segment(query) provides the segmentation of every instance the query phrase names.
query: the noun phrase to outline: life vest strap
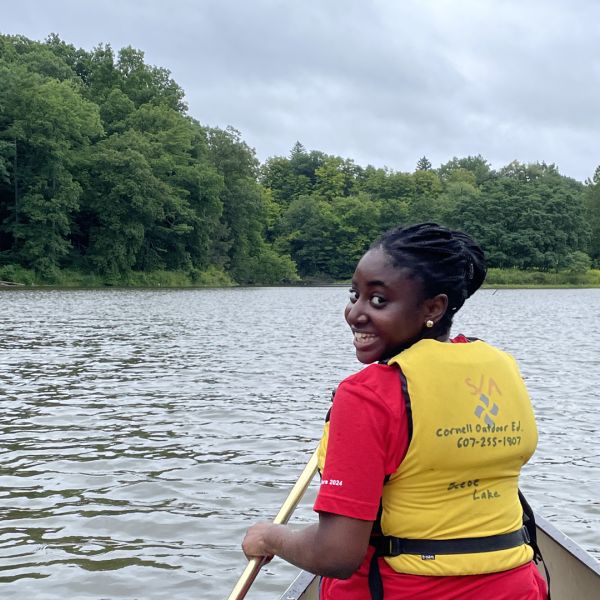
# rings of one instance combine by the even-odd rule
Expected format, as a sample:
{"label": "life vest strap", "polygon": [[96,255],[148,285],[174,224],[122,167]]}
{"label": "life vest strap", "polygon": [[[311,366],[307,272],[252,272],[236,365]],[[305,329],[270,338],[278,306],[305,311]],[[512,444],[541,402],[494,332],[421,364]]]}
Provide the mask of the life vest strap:
{"label": "life vest strap", "polygon": [[442,540],[412,539],[389,536],[373,536],[368,543],[375,547],[375,555],[380,556],[398,556],[404,554],[427,556],[477,553],[496,551],[517,547],[530,542],[529,534],[526,527],[510,533],[476,538],[466,538]]}

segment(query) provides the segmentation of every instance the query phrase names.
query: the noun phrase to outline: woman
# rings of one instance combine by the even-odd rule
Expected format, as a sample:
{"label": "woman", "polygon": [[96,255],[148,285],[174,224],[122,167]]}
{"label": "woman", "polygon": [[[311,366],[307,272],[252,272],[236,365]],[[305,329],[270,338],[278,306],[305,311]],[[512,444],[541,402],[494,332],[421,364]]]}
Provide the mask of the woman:
{"label": "woman", "polygon": [[538,438],[531,404],[513,358],[479,340],[469,340],[461,335],[449,340],[453,315],[482,284],[486,273],[483,251],[468,235],[429,222],[385,233],[358,262],[344,315],[353,332],[357,359],[368,366],[339,384],[320,446],[321,485],[314,507],[319,515],[319,523],[298,531],[282,525],[259,523],[249,529],[242,546],[247,557],[276,555],[297,566],[321,576],[321,600],[418,599],[469,599],[545,600],[546,585],[532,562],[533,552],[522,529],[523,514],[517,493],[520,468],[533,454]]}

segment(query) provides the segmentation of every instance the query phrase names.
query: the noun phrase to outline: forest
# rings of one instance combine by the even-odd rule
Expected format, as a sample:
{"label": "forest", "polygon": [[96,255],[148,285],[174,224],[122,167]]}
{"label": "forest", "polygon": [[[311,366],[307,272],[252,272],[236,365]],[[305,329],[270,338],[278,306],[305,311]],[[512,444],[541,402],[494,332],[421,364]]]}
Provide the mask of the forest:
{"label": "forest", "polygon": [[43,43],[20,36],[0,35],[0,280],[29,283],[134,284],[215,285],[342,281],[349,278],[359,257],[378,235],[392,226],[432,220],[470,233],[484,246],[491,270],[581,274],[600,267],[600,165],[585,183],[562,175],[554,164],[514,162],[494,170],[483,156],[454,157],[435,169],[426,157],[416,157],[413,173],[354,163],[353,159],[330,155],[295,143],[288,156],[274,156],[261,163],[236,129],[208,127],[189,115],[184,92],[167,69],[146,64],[143,52],[127,46],[117,52],[103,43],[90,51],[78,49],[52,34]]}

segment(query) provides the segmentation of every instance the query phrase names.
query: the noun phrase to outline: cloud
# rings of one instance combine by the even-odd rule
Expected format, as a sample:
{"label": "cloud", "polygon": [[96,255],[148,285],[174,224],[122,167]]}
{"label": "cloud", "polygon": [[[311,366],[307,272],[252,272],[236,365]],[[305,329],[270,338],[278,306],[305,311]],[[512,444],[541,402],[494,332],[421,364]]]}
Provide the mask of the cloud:
{"label": "cloud", "polygon": [[498,168],[511,161],[556,163],[563,173],[581,180],[591,177],[600,160],[597,141],[600,137],[600,64],[596,47],[600,32],[600,4],[592,0],[531,0],[525,3],[514,0],[409,0],[405,1],[309,0],[297,4],[282,0],[173,0],[169,3],[148,0],[132,3],[111,0],[80,2],[57,0],[52,3],[24,0],[4,8],[2,33],[19,33],[38,40],[55,31],[67,42],[89,49],[103,41],[117,48],[128,45],[144,50],[147,62],[168,68],[185,91],[191,115],[210,126],[234,125],[263,161],[267,156],[287,154],[297,139],[309,148],[399,170],[412,170],[420,156],[427,155],[435,166],[458,156],[481,154]]}

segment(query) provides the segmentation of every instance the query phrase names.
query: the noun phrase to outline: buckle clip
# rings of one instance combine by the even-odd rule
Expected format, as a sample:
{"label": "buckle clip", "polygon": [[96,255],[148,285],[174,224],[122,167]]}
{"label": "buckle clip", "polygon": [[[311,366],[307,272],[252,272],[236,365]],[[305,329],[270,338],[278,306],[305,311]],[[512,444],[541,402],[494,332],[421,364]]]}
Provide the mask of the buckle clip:
{"label": "buckle clip", "polygon": [[388,556],[394,556],[394,538],[390,536],[388,539]]}

